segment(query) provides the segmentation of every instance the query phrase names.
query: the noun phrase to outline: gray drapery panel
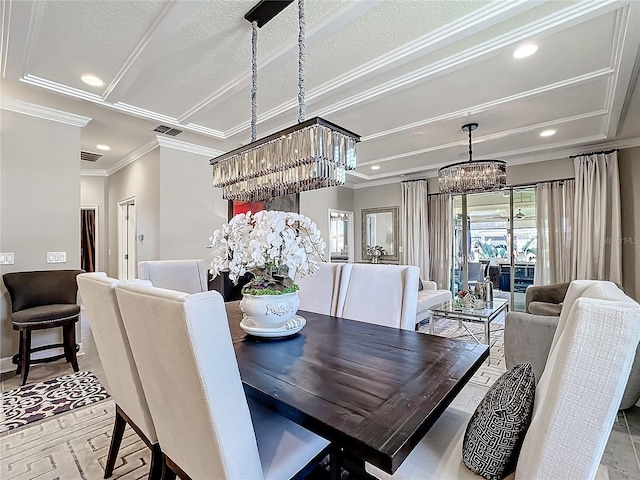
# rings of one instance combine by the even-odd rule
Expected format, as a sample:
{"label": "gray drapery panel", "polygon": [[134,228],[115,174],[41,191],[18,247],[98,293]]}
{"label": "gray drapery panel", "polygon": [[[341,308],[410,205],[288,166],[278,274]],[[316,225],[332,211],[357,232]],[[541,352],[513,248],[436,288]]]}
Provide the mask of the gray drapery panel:
{"label": "gray drapery panel", "polygon": [[429,280],[435,281],[439,289],[450,289],[452,250],[453,215],[450,195],[439,194],[428,196],[429,234],[429,251],[430,265]]}
{"label": "gray drapery panel", "polygon": [[609,153],[603,153],[581,156],[574,158],[575,176],[575,207],[573,227],[573,242],[572,273],[573,279],[583,279],[606,280],[622,284],[622,245],[620,191],[617,151]]}
{"label": "gray drapery panel", "polygon": [[539,285],[568,282],[572,280],[572,229],[574,218],[575,186],[575,180],[547,182],[538,183],[536,189],[536,228],[537,232],[536,263],[534,283]]}
{"label": "gray drapery panel", "polygon": [[402,192],[401,207],[402,240],[404,264],[420,266],[420,275],[424,280],[429,273],[429,228],[427,200],[427,180],[418,180],[401,183]]}

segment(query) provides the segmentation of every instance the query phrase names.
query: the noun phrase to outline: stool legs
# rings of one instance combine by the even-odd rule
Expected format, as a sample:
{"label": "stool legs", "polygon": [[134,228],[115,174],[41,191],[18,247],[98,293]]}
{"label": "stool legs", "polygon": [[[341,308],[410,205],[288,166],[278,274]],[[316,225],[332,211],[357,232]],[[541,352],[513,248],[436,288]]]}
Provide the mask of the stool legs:
{"label": "stool legs", "polygon": [[20,386],[26,385],[25,384],[28,376],[30,364],[31,342],[31,333],[30,329],[25,331],[20,331],[20,344],[19,348],[20,356],[18,365],[17,369],[17,373],[21,373]]}
{"label": "stool legs", "polygon": [[75,328],[75,324],[69,324],[63,326],[63,340],[65,356],[66,361],[71,363],[74,373],[79,371],[76,355],[76,345]]}
{"label": "stool legs", "polygon": [[36,359],[32,363],[41,363],[48,362],[64,358],[70,363],[74,371],[78,373],[79,369],[76,354],[76,349],[75,320],[74,322],[62,325],[63,331],[63,343],[42,346],[32,349],[31,346],[31,328],[26,328],[19,330],[19,351],[13,358],[13,362],[17,364],[16,374],[21,375],[20,386],[25,385],[29,372],[31,361],[31,353],[49,349],[63,347],[64,354],[43,358]]}

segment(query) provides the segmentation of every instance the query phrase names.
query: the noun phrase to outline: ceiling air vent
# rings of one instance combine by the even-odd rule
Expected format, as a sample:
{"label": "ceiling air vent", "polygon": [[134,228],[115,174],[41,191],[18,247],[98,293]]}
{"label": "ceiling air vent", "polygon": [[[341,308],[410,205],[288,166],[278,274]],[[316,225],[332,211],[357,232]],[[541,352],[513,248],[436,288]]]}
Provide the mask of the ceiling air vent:
{"label": "ceiling air vent", "polygon": [[184,131],[164,125],[159,125],[152,130],[169,136],[176,136],[183,132]]}
{"label": "ceiling air vent", "polygon": [[89,152],[85,151],[81,151],[81,160],[85,161],[94,162],[95,162],[100,159],[103,155],[103,154]]}

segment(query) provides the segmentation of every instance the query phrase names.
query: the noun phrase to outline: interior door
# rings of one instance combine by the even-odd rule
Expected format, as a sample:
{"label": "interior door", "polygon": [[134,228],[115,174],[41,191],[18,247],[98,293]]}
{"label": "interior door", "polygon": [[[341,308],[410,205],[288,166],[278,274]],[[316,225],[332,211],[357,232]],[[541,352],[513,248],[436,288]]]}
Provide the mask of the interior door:
{"label": "interior door", "polygon": [[136,279],[136,211],[134,198],[119,203],[119,252],[118,275],[119,279]]}

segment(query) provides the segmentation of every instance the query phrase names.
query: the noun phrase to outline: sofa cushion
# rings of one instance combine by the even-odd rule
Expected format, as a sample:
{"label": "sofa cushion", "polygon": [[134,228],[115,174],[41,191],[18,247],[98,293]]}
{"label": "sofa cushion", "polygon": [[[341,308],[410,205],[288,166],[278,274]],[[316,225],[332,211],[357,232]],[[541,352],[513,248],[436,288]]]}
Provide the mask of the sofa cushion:
{"label": "sofa cushion", "polygon": [[430,290],[424,289],[418,292],[418,297],[417,312],[422,312],[429,309],[437,304],[445,302],[451,299],[451,292],[447,290]]}
{"label": "sofa cushion", "polygon": [[466,430],[462,446],[462,461],[470,470],[487,479],[502,479],[514,470],[520,449],[532,417],[535,388],[535,378],[530,364],[520,364],[503,374],[489,390],[473,414]]}
{"label": "sofa cushion", "polygon": [[558,304],[538,301],[531,301],[528,306],[528,313],[535,315],[550,316],[560,316],[562,308],[562,304]]}

